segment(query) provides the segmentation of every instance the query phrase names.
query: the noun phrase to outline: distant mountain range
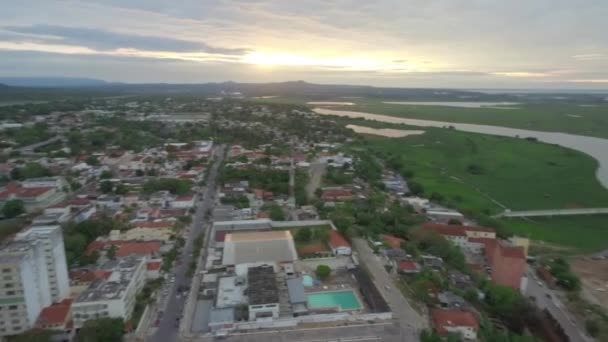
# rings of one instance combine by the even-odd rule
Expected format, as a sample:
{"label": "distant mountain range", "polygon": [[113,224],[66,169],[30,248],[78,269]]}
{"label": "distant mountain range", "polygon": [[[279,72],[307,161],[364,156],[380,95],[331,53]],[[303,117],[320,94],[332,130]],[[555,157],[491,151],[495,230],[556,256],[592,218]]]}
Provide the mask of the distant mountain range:
{"label": "distant mountain range", "polygon": [[[41,77],[18,78],[0,77],[0,83],[6,86],[0,86],[0,95],[4,94],[36,92],[58,94],[62,93],[81,94],[85,93],[92,96],[125,95],[156,95],[186,94],[204,96],[242,95],[248,97],[273,96],[298,98],[303,100],[318,101],[341,98],[347,102],[349,98],[364,97],[381,99],[423,101],[510,101],[517,102],[524,101],[529,102],[550,100],[554,101],[562,99],[551,95],[559,93],[550,90],[536,93],[517,92],[512,90],[503,92],[497,91],[414,88],[395,88],[354,85],[320,84],[315,84],[302,81],[295,81],[271,83],[242,83],[232,82],[189,84],[152,83],[146,84],[112,83],[97,79],[83,78]],[[600,96],[591,92],[584,94],[579,91],[573,91],[578,101],[600,101]],[[558,94],[565,94],[563,90]]]}
{"label": "distant mountain range", "polygon": [[102,80],[86,78],[49,77],[0,77],[0,84],[17,87],[70,87],[93,86],[101,86],[106,85],[109,83]]}

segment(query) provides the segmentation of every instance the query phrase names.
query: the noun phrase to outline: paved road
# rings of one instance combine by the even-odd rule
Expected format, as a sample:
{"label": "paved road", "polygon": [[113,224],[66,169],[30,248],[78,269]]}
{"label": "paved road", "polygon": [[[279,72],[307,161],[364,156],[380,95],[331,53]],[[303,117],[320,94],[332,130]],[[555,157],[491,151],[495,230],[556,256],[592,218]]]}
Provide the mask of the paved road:
{"label": "paved road", "polygon": [[316,189],[318,189],[321,185],[322,176],[325,174],[327,164],[315,161],[310,164],[309,173],[309,181],[306,188],[307,194],[309,199],[314,198]]}
{"label": "paved road", "polygon": [[24,153],[29,152],[33,152],[36,148],[50,144],[54,142],[62,140],[65,137],[61,136],[55,136],[55,137],[48,139],[44,141],[21,147],[16,149],[16,150],[21,152]]}
{"label": "paved road", "polygon": [[519,211],[506,211],[493,217],[535,217],[558,216],[588,215],[604,214],[608,214],[608,208],[580,208],[578,209],[559,209],[541,210]]}
{"label": "paved road", "polygon": [[375,255],[365,240],[358,238],[353,239],[355,248],[358,254],[359,262],[365,265],[373,277],[376,285],[388,303],[393,313],[394,318],[398,320],[404,337],[404,341],[418,341],[420,330],[427,328],[427,320],[414,310],[408,301],[396,287],[391,277],[385,270],[383,263],[377,255]]}
{"label": "paved road", "polygon": [[580,327],[576,325],[564,305],[559,299],[554,292],[543,285],[539,285],[538,281],[531,268],[528,268],[527,275],[529,280],[525,291],[527,297],[533,297],[537,306],[542,309],[547,308],[559,323],[567,334],[571,342],[586,342],[593,340],[586,336]]}
{"label": "paved road", "polygon": [[166,342],[178,340],[178,327],[177,320],[182,314],[186,299],[184,296],[177,297],[177,287],[181,285],[185,286],[190,285],[190,279],[186,276],[186,272],[192,259],[191,253],[193,249],[193,242],[198,235],[206,231],[204,229],[208,227],[208,222],[206,222],[205,213],[213,207],[216,189],[216,180],[218,172],[224,156],[225,146],[222,145],[217,148],[215,154],[215,160],[213,165],[210,169],[203,198],[198,204],[189,235],[185,233],[184,237],[186,241],[185,245],[180,256],[182,261],[180,265],[174,268],[172,272],[175,276],[175,286],[171,286],[168,297],[168,302],[158,328],[155,332],[148,340],[154,342]]}
{"label": "paved road", "polygon": [[[393,342],[401,342],[418,341],[418,338],[410,339],[403,336],[398,324],[391,322],[378,324],[355,324],[348,326],[330,327],[304,328],[292,330],[263,330],[250,333],[237,334],[233,334],[221,340],[228,342],[363,342],[370,341]],[[216,341],[211,337],[200,337],[189,339],[182,339],[181,341],[185,342],[189,341],[206,342]]]}

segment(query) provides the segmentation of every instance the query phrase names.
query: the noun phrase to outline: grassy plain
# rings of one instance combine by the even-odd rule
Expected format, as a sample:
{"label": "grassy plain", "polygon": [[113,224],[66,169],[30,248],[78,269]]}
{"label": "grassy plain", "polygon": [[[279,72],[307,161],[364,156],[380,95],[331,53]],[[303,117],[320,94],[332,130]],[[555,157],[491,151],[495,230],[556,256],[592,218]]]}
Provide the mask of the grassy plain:
{"label": "grassy plain", "polygon": [[[404,169],[414,173],[413,180],[422,184],[427,195],[437,192],[442,195],[454,206],[474,212],[496,213],[502,211],[501,205],[514,210],[590,207],[608,207],[608,191],[602,187],[595,177],[596,161],[585,154],[556,146],[526,140],[460,132],[454,130],[434,128],[426,130],[426,134],[397,139],[370,137],[364,140],[365,147],[377,154],[386,157],[396,156],[401,160]],[[477,172],[471,173],[471,165],[476,165]]]}
{"label": "grassy plain", "polygon": [[[332,109],[358,111],[399,117],[463,123],[492,125],[533,130],[560,132],[604,138],[608,138],[608,102],[588,104],[579,102],[551,101],[547,99],[540,101],[521,102],[520,104],[511,106],[515,109],[479,108],[464,108],[440,106],[392,104],[382,103],[386,101],[401,101],[399,100],[382,100],[367,98],[338,98],[321,100],[316,99],[277,97],[276,98],[260,100],[275,103],[284,103],[305,104],[309,101],[333,101],[352,102],[356,105],[340,106],[331,106]],[[458,99],[450,99],[450,101],[458,101]],[[518,102],[517,98],[511,101]]]}
{"label": "grassy plain", "polygon": [[534,218],[533,220],[515,219],[502,219],[503,225],[512,233],[522,236],[526,236],[534,240],[540,240],[547,243],[571,248],[578,252],[591,252],[603,249],[608,248],[608,216],[604,215],[594,215],[592,216],[572,216],[568,217]]}
{"label": "grassy plain", "polygon": [[515,109],[477,108],[462,108],[439,106],[431,106],[388,104],[373,100],[358,100],[356,106],[344,106],[339,108],[347,110],[358,111],[401,117],[453,122],[483,124],[543,131],[551,131],[608,138],[608,104],[598,104],[593,107],[584,107],[579,104],[561,103],[520,104],[513,106]]}

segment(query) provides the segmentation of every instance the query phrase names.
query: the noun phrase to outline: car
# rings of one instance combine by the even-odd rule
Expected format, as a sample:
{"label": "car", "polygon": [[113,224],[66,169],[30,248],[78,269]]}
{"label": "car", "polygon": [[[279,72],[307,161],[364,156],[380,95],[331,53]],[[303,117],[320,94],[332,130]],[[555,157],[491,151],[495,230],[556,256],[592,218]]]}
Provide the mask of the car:
{"label": "car", "polygon": [[160,323],[160,319],[157,319],[154,323],[154,327],[159,327]]}
{"label": "car", "polygon": [[541,281],[537,281],[538,286],[543,287],[543,283]]}
{"label": "car", "polygon": [[551,294],[550,293],[546,293],[545,296],[550,299],[552,298]]}
{"label": "car", "polygon": [[388,285],[385,285],[386,290],[390,290],[392,288]]}

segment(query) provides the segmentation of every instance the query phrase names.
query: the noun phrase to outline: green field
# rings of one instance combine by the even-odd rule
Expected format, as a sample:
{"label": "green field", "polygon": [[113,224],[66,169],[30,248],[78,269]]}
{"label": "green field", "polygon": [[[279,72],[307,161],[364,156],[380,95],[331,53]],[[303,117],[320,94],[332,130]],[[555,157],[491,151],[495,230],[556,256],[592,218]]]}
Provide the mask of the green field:
{"label": "green field", "polygon": [[[512,106],[517,109],[475,108],[463,108],[440,106],[389,104],[383,103],[383,101],[404,101],[402,100],[382,100],[366,98],[335,98],[322,100],[326,101],[355,102],[355,106],[332,106],[331,109],[358,111],[399,117],[463,123],[482,124],[543,131],[551,131],[608,138],[608,103],[594,103],[592,108],[583,103],[570,103],[563,101],[552,101],[548,98],[535,102],[522,103]],[[305,104],[313,99],[279,97],[260,101],[279,103]],[[515,98],[510,101],[519,102]],[[458,101],[458,99],[452,99],[449,101]],[[322,101],[318,99],[313,101]]]}
{"label": "green field", "polygon": [[608,216],[604,215],[597,215],[593,216],[577,216],[545,218],[535,218],[529,221],[521,219],[506,219],[502,220],[505,227],[511,232],[515,234],[528,237],[534,240],[541,240],[549,244],[572,248],[577,252],[591,252],[603,249],[608,248]]}
{"label": "green field", "polygon": [[385,104],[379,101],[364,100],[356,99],[359,105],[339,107],[340,109],[373,113],[400,117],[464,123],[483,124],[543,131],[552,131],[599,137],[608,138],[608,104],[595,107],[582,107],[577,104],[556,103],[552,104],[524,104],[516,105],[517,109],[469,108],[460,108],[437,106],[421,106],[394,104]]}
{"label": "green field", "polygon": [[[425,134],[398,139],[371,137],[365,139],[367,148],[386,158],[393,156],[400,158],[403,165],[402,169],[414,172],[413,180],[422,184],[427,195],[437,192],[447,199],[449,204],[464,210],[475,212],[497,213],[502,211],[501,204],[513,210],[590,207],[608,207],[608,191],[602,187],[595,177],[596,161],[587,155],[557,146],[517,139],[460,132],[447,129],[428,129]],[[472,173],[470,169],[473,164],[481,171]]]}

